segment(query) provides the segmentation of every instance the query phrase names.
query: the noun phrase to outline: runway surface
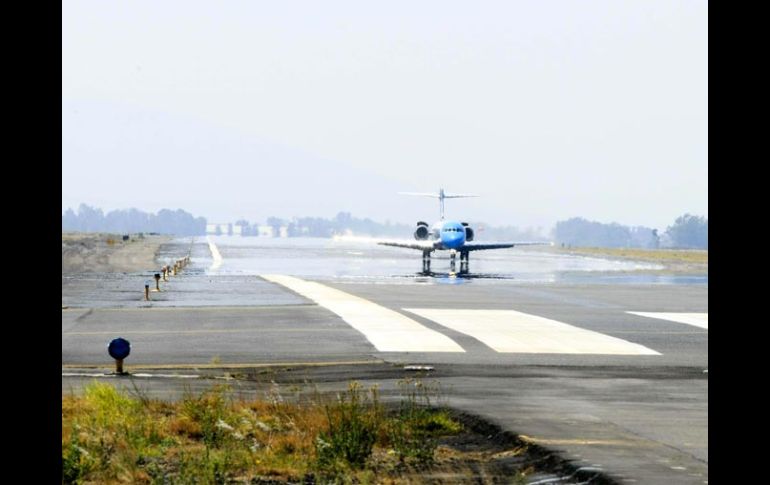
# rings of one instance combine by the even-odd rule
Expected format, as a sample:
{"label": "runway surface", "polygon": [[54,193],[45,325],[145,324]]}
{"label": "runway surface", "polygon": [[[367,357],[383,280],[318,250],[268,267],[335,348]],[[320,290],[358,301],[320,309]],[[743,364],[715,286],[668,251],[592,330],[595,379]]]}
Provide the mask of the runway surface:
{"label": "runway surface", "polygon": [[[308,275],[298,271],[277,272],[294,266],[266,265],[265,272],[257,272],[247,247],[218,242],[218,261],[204,239],[193,246],[193,265],[151,295],[151,302],[142,301],[142,285],[148,274],[63,276],[62,344],[63,389],[76,389],[111,366],[105,344],[119,335],[131,341],[132,349],[126,368],[148,376],[135,378],[153,395],[174,397],[185,386],[206,386],[212,379],[182,379],[157,375],[196,375],[207,377],[267,368],[275,369],[273,378],[288,382],[300,375],[332,390],[354,379],[394,388],[399,378],[414,374],[403,366],[424,366],[424,377],[439,380],[450,405],[479,414],[585,464],[598,466],[623,483],[708,483],[708,286],[704,284],[605,284],[606,270],[590,283],[546,273],[521,279],[512,272],[501,278],[448,282],[408,274],[402,265],[419,263],[417,253],[397,249],[396,267],[390,274],[381,264],[372,277],[349,274],[340,276]],[[299,262],[303,253],[317,264],[323,248],[294,248]],[[171,257],[186,246],[183,242],[167,245],[161,257]],[[247,378],[237,384],[245,391],[259,387]],[[333,258],[324,265],[346,264],[344,259]],[[238,254],[247,262],[237,271]],[[586,261],[565,263],[575,267]]]}

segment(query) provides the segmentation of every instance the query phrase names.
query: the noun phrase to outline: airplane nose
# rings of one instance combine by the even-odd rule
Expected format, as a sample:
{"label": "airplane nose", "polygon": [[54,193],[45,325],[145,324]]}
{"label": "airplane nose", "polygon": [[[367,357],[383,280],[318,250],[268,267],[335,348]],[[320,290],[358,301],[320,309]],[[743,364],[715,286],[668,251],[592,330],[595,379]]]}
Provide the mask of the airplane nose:
{"label": "airplane nose", "polygon": [[462,243],[463,238],[462,235],[458,234],[459,235],[452,235],[449,239],[449,244],[452,248],[456,248],[460,246]]}

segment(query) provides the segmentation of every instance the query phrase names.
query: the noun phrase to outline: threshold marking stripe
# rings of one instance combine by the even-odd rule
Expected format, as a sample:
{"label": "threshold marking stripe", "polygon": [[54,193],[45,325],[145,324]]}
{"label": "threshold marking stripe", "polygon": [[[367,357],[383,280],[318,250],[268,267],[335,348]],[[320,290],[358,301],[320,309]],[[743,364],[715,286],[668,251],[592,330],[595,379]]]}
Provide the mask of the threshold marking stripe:
{"label": "threshold marking stripe", "polygon": [[378,351],[389,352],[465,352],[463,348],[447,336],[426,327],[407,316],[364,299],[318,283],[284,275],[261,275],[265,280],[282,285],[338,315],[356,330],[362,333]]}
{"label": "threshold marking stripe", "polygon": [[667,320],[699,327],[704,329],[708,329],[708,313],[667,312],[640,312],[628,311],[625,313],[651,318]]}
{"label": "threshold marking stripe", "polygon": [[511,310],[430,309],[413,309],[405,308],[405,310],[477,339],[498,352],[511,353],[599,354],[618,355],[660,355],[658,352],[638,344],[542,317]]}

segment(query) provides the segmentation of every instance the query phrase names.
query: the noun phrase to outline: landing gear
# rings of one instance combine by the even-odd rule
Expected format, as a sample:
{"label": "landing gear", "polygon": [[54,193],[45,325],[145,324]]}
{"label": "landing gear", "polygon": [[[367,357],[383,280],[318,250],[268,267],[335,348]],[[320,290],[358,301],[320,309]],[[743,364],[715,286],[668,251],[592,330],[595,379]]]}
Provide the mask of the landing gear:
{"label": "landing gear", "polygon": [[[460,256],[460,274],[467,274],[469,271],[469,251],[461,251]],[[454,259],[452,259],[452,263],[454,264]]]}
{"label": "landing gear", "polygon": [[[456,262],[457,250],[450,250],[450,272],[452,275],[457,274],[462,274],[460,275],[468,274],[469,270],[469,251],[460,251],[460,269],[459,273],[456,273]],[[423,251],[422,266],[422,274],[427,275],[431,275],[431,251]]]}
{"label": "landing gear", "polygon": [[[469,270],[469,251],[460,251],[460,269],[459,274],[467,274]],[[456,257],[457,251],[451,249],[450,254],[450,269],[451,273],[455,273],[456,269]]]}

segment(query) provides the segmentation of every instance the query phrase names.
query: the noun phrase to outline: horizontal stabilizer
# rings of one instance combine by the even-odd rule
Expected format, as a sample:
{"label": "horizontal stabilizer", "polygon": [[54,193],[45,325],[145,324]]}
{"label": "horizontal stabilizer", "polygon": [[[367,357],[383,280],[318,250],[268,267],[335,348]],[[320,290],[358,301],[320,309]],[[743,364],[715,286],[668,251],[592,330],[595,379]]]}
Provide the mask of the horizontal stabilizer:
{"label": "horizontal stabilizer", "polygon": [[473,194],[449,194],[445,193],[444,196],[446,198],[459,198],[476,197],[480,197],[479,195]]}
{"label": "horizontal stabilizer", "polygon": [[443,195],[439,193],[427,193],[405,192],[400,192],[397,194],[401,195],[420,196],[435,198],[458,198],[475,197],[479,197],[479,195],[473,194],[458,194],[444,193]]}
{"label": "horizontal stabilizer", "polygon": [[440,195],[436,193],[426,193],[406,192],[398,192],[399,195],[421,196],[436,198],[440,198]]}
{"label": "horizontal stabilizer", "polygon": [[457,198],[478,197],[478,195],[472,194],[448,194],[441,188],[438,193],[427,193],[405,192],[399,192],[399,194],[404,195],[408,195],[428,197],[435,198],[439,199],[440,205],[440,214],[442,221],[444,218],[444,200],[448,198]]}

